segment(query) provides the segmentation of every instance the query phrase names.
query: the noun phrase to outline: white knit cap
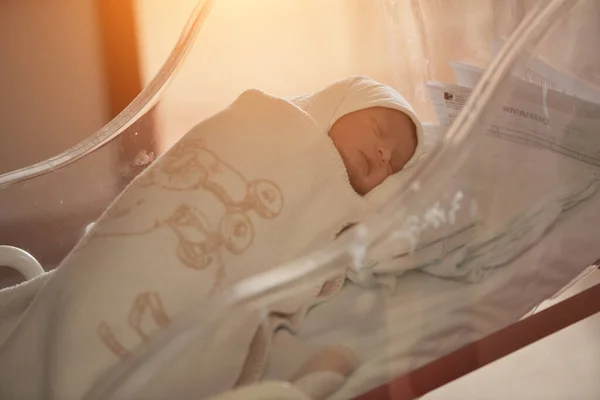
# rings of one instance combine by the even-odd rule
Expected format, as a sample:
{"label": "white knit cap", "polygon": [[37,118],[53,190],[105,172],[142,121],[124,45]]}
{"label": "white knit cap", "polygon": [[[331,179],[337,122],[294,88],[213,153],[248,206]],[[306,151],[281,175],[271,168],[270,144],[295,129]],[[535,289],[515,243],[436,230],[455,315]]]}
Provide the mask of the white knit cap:
{"label": "white knit cap", "polygon": [[383,107],[398,110],[409,116],[415,125],[417,138],[417,146],[414,154],[403,168],[403,170],[411,167],[422,156],[423,144],[423,128],[421,122],[408,102],[400,94],[390,87],[363,76],[353,76],[336,82],[313,94],[297,98],[293,102],[310,114],[321,128],[328,133],[337,120],[350,113],[373,107]]}
{"label": "white knit cap", "polygon": [[346,115],[356,111],[374,107],[383,107],[401,111],[410,117],[416,128],[417,146],[413,155],[399,172],[389,177],[380,185],[365,196],[369,201],[380,204],[386,201],[395,191],[404,179],[405,172],[425,156],[427,146],[424,134],[423,125],[406,99],[390,87],[363,76],[353,76],[333,83],[324,89],[312,94],[294,99],[293,102],[313,117],[316,122],[324,132],[328,133],[337,120]]}

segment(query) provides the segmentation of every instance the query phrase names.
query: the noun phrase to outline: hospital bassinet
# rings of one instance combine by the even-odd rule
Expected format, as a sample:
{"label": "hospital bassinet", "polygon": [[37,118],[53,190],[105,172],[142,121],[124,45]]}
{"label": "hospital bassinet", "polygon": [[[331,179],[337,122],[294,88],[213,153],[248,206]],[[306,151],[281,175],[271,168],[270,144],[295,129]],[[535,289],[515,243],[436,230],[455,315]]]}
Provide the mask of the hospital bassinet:
{"label": "hospital bassinet", "polygon": [[[132,350],[133,357],[118,361],[95,381],[83,398],[93,400],[140,398],[206,398],[225,393],[207,390],[190,375],[169,375],[191,362],[197,374],[210,373],[213,360],[195,357],[244,328],[235,324],[251,313],[270,319],[271,307],[318,283],[348,272],[354,277],[339,293],[310,310],[302,322],[277,332],[270,347],[267,365],[258,381],[272,382],[237,394],[241,398],[355,398],[520,320],[535,307],[584,272],[600,255],[599,171],[600,159],[600,67],[596,41],[600,28],[600,8],[595,0],[451,2],[421,1],[221,1],[199,0],[184,30],[160,69],[147,65],[147,86],[116,118],[86,140],[52,159],[0,176],[1,243],[18,246],[36,255],[47,246],[61,246],[60,256],[43,263],[47,268],[58,264],[131,179],[197,123],[242,90],[253,86],[281,96],[297,95],[349,74],[364,74],[391,85],[406,96],[424,121],[440,125],[440,140],[394,198],[371,217],[310,254],[239,283],[191,309]],[[293,374],[307,360],[304,354],[324,354],[341,347],[352,354],[352,362],[324,392]],[[125,164],[141,167],[125,174],[119,164],[109,175],[92,167],[99,158],[110,159],[123,144],[119,137],[152,135],[156,152]],[[65,216],[57,219],[44,226],[44,218],[50,214]],[[94,203],[84,210],[75,207],[92,197]],[[140,31],[153,29],[147,20]],[[219,69],[221,76],[206,75]],[[223,98],[210,100],[217,91]]]}

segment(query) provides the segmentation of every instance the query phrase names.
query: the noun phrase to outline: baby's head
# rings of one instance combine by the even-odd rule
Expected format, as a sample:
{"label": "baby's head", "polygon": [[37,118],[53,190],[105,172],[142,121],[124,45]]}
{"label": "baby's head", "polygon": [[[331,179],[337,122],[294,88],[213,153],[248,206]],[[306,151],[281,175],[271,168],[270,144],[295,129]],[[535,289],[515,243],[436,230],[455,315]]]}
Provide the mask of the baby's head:
{"label": "baby's head", "polygon": [[342,158],[347,171],[350,183],[356,192],[361,195],[365,195],[379,185],[388,177],[402,170],[416,152],[418,142],[416,126],[410,116],[396,109],[378,106],[367,108],[344,115],[335,122],[329,131],[329,135]]}
{"label": "baby's head", "polygon": [[[313,114],[317,120],[327,121],[325,126],[332,141],[342,158],[352,186],[357,193],[364,196],[382,183],[389,177],[412,165],[422,154],[422,126],[408,102],[392,88],[374,81],[370,78],[358,76],[345,79],[331,85],[317,94]],[[317,103],[322,106],[317,110]]]}

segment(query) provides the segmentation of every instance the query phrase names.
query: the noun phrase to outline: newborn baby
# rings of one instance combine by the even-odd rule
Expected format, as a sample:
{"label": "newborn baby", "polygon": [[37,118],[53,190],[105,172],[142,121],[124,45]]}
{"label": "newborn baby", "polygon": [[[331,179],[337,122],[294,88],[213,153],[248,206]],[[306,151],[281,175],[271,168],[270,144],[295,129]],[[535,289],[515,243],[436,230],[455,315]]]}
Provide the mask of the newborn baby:
{"label": "newborn baby", "polygon": [[[169,329],[171,322],[236,284],[269,271],[333,240],[341,228],[368,215],[400,185],[397,179],[422,155],[422,127],[409,105],[395,90],[363,77],[352,77],[335,83],[316,93],[288,101],[253,89],[243,93],[227,108],[198,124],[127,187],[74,250],[47,279],[21,315],[0,326],[0,398],[81,398],[107,371],[112,371],[131,356],[159,330]],[[352,276],[341,269],[336,277],[325,273],[269,304],[267,314],[240,311],[235,324],[224,324],[210,344],[202,340],[192,341],[170,366],[153,377],[143,393],[136,394],[138,398],[164,398],[182,383],[193,382],[199,399],[261,379],[270,356],[270,346],[276,333],[289,329],[297,330],[310,309],[334,296]],[[307,357],[286,356],[286,364],[299,371]]]}
{"label": "newborn baby", "polygon": [[359,76],[341,80],[314,94],[296,99],[293,102],[310,114],[328,134],[339,153],[346,169],[350,184],[357,193],[364,196],[382,183],[389,177],[414,164],[422,155],[422,126],[411,107],[401,95],[391,88],[366,77]]}

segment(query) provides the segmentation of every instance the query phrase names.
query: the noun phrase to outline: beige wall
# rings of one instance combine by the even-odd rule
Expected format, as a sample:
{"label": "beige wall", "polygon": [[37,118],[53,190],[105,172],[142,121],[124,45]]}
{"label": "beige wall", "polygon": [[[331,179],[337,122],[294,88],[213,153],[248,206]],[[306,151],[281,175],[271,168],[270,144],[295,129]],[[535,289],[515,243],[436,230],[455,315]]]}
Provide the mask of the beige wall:
{"label": "beige wall", "polygon": [[[23,0],[19,1],[0,1],[0,173],[23,167],[55,155],[80,141],[108,122],[108,107],[97,19],[94,0]],[[105,149],[64,170],[0,191],[0,225],[8,218],[19,218],[23,216],[68,214],[73,213],[113,191],[115,158],[113,150]],[[94,176],[94,184],[86,180],[90,174]]]}
{"label": "beige wall", "polygon": [[[219,0],[213,9],[186,63],[173,83],[161,105],[159,121],[167,146],[177,139],[191,126],[225,106],[244,90],[253,87],[278,95],[291,96],[314,90],[338,78],[361,70],[351,62],[351,44],[348,40],[350,25],[346,0],[261,0],[257,1],[237,0]],[[166,0],[137,0],[142,51],[143,75],[146,82],[153,77],[166,58],[195,2],[194,0],[179,0],[176,4]]]}
{"label": "beige wall", "polygon": [[107,122],[107,102],[97,26],[93,0],[70,1],[66,0],[25,0],[0,2],[0,74],[2,93],[0,97],[0,147],[2,154],[0,161],[0,170],[5,171],[25,166],[55,154],[77,142]]}
{"label": "beige wall", "polygon": [[[433,122],[434,118],[425,87],[429,79],[453,80],[449,60],[465,60],[484,66],[490,61],[491,45],[499,0],[397,1],[367,0],[218,0],[209,17],[188,59],[160,105],[158,122],[164,147],[168,147],[193,125],[226,105],[245,89],[259,88],[277,95],[296,95],[322,87],[334,80],[352,74],[360,73],[394,86],[411,102],[423,120]],[[144,82],[151,80],[168,55],[197,0],[137,0]],[[514,6],[519,0],[502,0],[505,13],[519,14]],[[506,15],[512,22],[516,15]]]}

